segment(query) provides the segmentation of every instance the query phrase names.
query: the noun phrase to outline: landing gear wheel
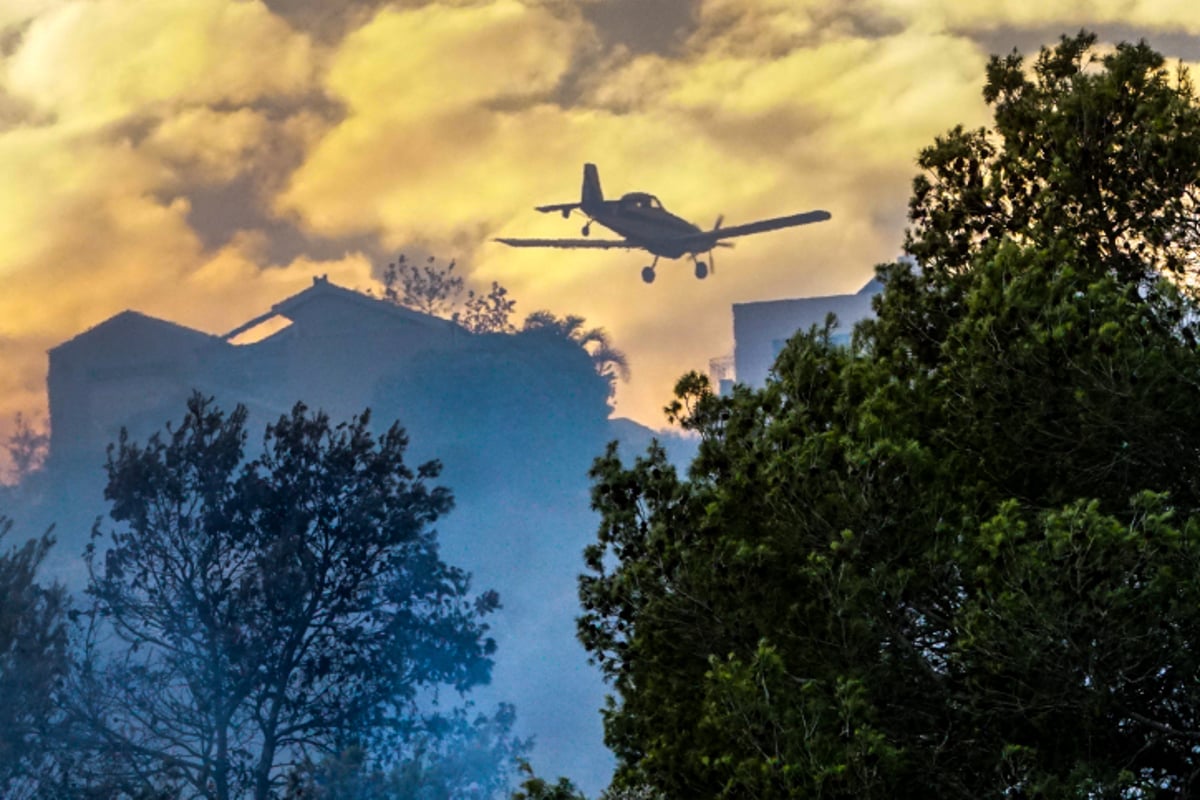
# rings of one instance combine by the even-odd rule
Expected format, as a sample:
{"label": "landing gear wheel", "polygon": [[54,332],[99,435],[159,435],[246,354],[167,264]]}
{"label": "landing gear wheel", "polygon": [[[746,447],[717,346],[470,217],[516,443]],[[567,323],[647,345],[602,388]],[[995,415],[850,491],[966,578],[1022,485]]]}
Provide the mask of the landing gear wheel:
{"label": "landing gear wheel", "polygon": [[581,230],[582,236],[586,237],[590,235],[590,222],[584,225]]}
{"label": "landing gear wheel", "polygon": [[696,261],[694,273],[696,278],[702,280],[706,278],[708,274],[708,265],[703,261]]}
{"label": "landing gear wheel", "polygon": [[650,266],[647,266],[643,268],[641,275],[644,282],[648,284],[652,283],[656,278],[654,268]]}

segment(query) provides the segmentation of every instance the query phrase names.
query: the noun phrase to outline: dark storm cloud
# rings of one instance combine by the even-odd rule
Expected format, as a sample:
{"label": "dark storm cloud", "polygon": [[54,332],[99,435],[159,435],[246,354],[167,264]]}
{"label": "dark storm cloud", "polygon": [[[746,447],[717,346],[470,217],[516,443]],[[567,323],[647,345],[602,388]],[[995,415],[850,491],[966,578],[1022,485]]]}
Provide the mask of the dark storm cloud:
{"label": "dark storm cloud", "polygon": [[229,245],[240,232],[253,231],[260,241],[256,249],[264,265],[285,265],[303,256],[317,261],[342,259],[349,253],[362,253],[371,257],[372,264],[380,265],[387,254],[373,235],[326,237],[310,235],[292,221],[275,215],[270,209],[269,194],[265,194],[254,175],[243,174],[228,182],[217,185],[195,187],[180,195],[190,204],[186,219],[200,238],[205,250],[213,252]]}
{"label": "dark storm cloud", "polygon": [[286,20],[294,28],[308,34],[317,40],[326,43],[336,43],[348,32],[362,25],[381,8],[389,4],[389,0],[264,0],[265,4],[272,12]]}
{"label": "dark storm cloud", "polygon": [[[989,53],[995,55],[1007,55],[1015,49],[1027,57],[1035,57],[1041,47],[1050,46],[1065,35],[1073,35],[1079,31],[1079,27],[1072,28],[1058,22],[1028,27],[1004,26],[989,30],[960,31],[961,35],[973,38]],[[1100,41],[1112,43],[1145,41],[1170,61],[1181,60],[1189,62],[1200,61],[1200,36],[1176,30],[1156,30],[1120,24],[1086,25],[1087,30],[1096,33]]]}
{"label": "dark storm cloud", "polygon": [[584,5],[584,17],[594,25],[602,43],[607,48],[621,46],[636,54],[647,53],[668,54],[679,50],[698,22],[699,0],[655,0],[651,3],[644,0],[601,0]]}

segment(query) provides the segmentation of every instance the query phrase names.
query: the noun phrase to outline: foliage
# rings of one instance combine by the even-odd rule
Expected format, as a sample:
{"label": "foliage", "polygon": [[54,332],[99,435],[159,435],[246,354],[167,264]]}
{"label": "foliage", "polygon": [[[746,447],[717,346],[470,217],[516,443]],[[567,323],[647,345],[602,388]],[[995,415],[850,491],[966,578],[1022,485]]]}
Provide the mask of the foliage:
{"label": "foliage", "polygon": [[540,310],[530,314],[522,325],[525,332],[544,332],[559,336],[576,343],[589,354],[596,372],[608,383],[610,401],[615,393],[617,379],[629,381],[630,373],[627,356],[613,345],[607,332],[602,328],[585,328],[585,318],[572,314],[561,318],[546,310]]}
{"label": "foliage", "polygon": [[439,473],[436,461],[412,469],[405,465],[406,435],[395,425],[377,438],[369,432],[366,413],[338,426],[299,405],[266,429],[260,456],[244,459],[246,411],[240,406],[227,416],[202,396],[194,395],[182,423],[140,445],[124,436],[109,452],[107,496],[114,522],[103,559],[95,545],[88,552],[92,620],[72,712],[89,722],[92,746],[123,768],[126,781],[152,788],[181,783],[183,795],[214,798],[274,796],[295,765],[357,746],[396,746],[423,723],[418,714],[419,692],[445,684],[461,691],[488,679],[494,646],[479,619],[499,606],[494,591],[469,599],[467,574],[440,561],[432,523],[453,505],[448,490],[428,485]]}
{"label": "foliage", "polygon": [[515,329],[510,320],[516,301],[509,298],[507,290],[496,281],[486,294],[469,289],[463,299],[464,279],[454,273],[456,262],[451,261],[444,267],[440,267],[431,255],[424,266],[416,266],[401,253],[396,262],[390,263],[383,273],[384,299],[419,312],[452,320],[473,333],[513,333]]}
{"label": "foliage", "polygon": [[921,265],[887,264],[876,319],[857,328],[851,348],[832,344],[832,321],[790,341],[766,387],[716,398],[701,375],[685,376],[669,413],[703,438],[686,480],[656,447],[627,467],[613,448],[593,467],[593,501],[604,517],[581,584],[580,636],[620,696],[606,711],[606,738],[620,760],[616,787],[649,784],[670,797],[1200,797],[1200,647],[1200,355],[1194,342],[1199,309],[1187,282],[1193,184],[1200,171],[1200,114],[1186,79],[1172,82],[1148,47],[1123,45],[1096,65],[1087,58],[1092,37],[1084,33],[1043,52],[1028,77],[1016,57],[993,60],[985,95],[997,111],[994,131],[951,134],[921,155],[925,174],[916,180],[908,247]]}
{"label": "foliage", "polygon": [[[67,670],[66,599],[64,590],[59,585],[43,586],[37,582],[37,571],[54,541],[48,531],[39,538],[8,549],[0,555],[0,698],[0,793],[7,797],[20,797],[23,789],[36,784],[43,777],[59,722],[53,699]],[[0,516],[0,541],[11,533],[12,521]]]}
{"label": "foliage", "polygon": [[585,796],[579,791],[569,779],[562,777],[552,783],[536,775],[527,762],[520,765],[527,776],[519,788],[511,796],[511,800],[586,800]]}
{"label": "foliage", "polygon": [[[517,302],[509,298],[507,290],[495,281],[486,295],[469,289],[463,299],[464,282],[462,277],[454,274],[455,261],[441,268],[431,256],[424,266],[418,267],[401,255],[396,262],[390,263],[384,273],[384,300],[424,313],[450,319],[473,333],[515,333],[516,329],[509,319]],[[521,329],[526,332],[548,332],[572,341],[588,353],[598,374],[608,383],[610,400],[614,393],[617,379],[628,381],[630,373],[627,356],[613,345],[607,332],[602,328],[585,328],[585,318],[572,314],[561,318],[546,310],[538,310],[527,316]]]}
{"label": "foliage", "polygon": [[290,800],[485,800],[502,796],[506,792],[511,774],[533,745],[530,741],[515,738],[510,734],[516,713],[511,705],[502,704],[492,716],[480,714],[469,720],[467,709],[458,708],[448,715],[434,715],[424,720],[420,730],[407,737],[402,753],[385,758],[373,757],[362,748],[354,747],[318,764],[303,767],[294,775],[285,796]]}
{"label": "foliage", "polygon": [[1182,66],[1174,76],[1164,68],[1164,58],[1144,43],[1123,43],[1103,57],[1094,54],[1095,35],[1083,32],[1041,52],[1029,68],[1018,53],[990,59],[983,98],[995,109],[992,130],[954,129],[921,153],[918,162],[924,173],[915,178],[909,216],[915,224],[905,247],[939,284],[968,269],[980,249],[1006,238],[1024,244],[1050,240],[1072,241],[1087,264],[1104,264],[1125,285],[1152,274],[1194,275],[1198,240],[1197,195],[1200,179],[1200,113],[1190,78]]}
{"label": "foliage", "polygon": [[452,260],[444,269],[438,266],[431,255],[423,267],[408,261],[405,255],[401,254],[396,262],[389,264],[384,273],[384,300],[433,316],[447,317],[456,305],[464,287],[463,277],[454,274],[456,263]]}
{"label": "foliage", "polygon": [[454,312],[451,319],[473,333],[511,333],[516,330],[509,320],[516,301],[507,298],[507,290],[494,281],[487,295],[477,293],[469,289],[461,311]]}
{"label": "foliage", "polygon": [[10,435],[6,444],[6,449],[10,463],[11,479],[19,483],[41,467],[48,453],[49,435],[45,430],[34,429],[22,413],[18,412],[14,419],[14,431]]}

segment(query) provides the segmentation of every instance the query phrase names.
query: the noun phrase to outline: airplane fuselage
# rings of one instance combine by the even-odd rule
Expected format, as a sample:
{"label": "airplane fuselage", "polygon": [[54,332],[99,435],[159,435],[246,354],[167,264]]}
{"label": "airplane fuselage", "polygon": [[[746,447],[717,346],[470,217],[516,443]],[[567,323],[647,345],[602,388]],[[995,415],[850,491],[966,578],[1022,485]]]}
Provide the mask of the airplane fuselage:
{"label": "airplane fuselage", "polygon": [[653,195],[641,192],[625,194],[620,200],[590,203],[582,209],[591,219],[650,252],[655,255],[673,259],[698,251],[693,247],[687,247],[678,240],[682,237],[702,233],[698,226],[667,211]]}

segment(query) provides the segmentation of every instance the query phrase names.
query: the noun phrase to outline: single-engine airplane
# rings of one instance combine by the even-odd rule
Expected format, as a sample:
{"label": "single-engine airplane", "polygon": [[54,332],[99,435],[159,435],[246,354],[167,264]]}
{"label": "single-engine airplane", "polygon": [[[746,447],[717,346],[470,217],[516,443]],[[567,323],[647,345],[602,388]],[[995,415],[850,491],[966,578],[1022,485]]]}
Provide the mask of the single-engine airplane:
{"label": "single-engine airplane", "polygon": [[[642,192],[631,192],[616,200],[605,200],[601,189],[597,167],[590,163],[584,165],[581,202],[537,206],[536,210],[546,213],[558,212],[567,219],[573,211],[581,211],[588,219],[580,233],[588,237],[593,221],[624,237],[620,239],[537,239],[497,238],[498,242],[515,247],[541,247],[575,249],[642,249],[654,255],[654,262],[642,269],[642,278],[647,283],[653,282],[659,257],[677,259],[685,255],[691,256],[695,266],[695,277],[703,279],[714,269],[713,250],[717,247],[733,247],[725,239],[828,220],[832,217],[827,211],[818,210],[723,228],[723,217],[718,217],[713,228],[707,231],[667,211],[655,196]],[[707,263],[696,256],[707,253]]]}

